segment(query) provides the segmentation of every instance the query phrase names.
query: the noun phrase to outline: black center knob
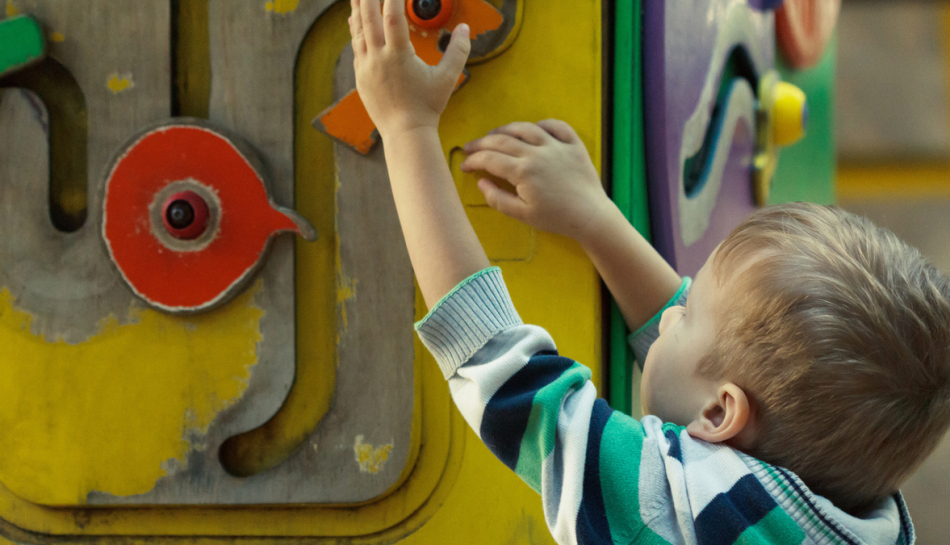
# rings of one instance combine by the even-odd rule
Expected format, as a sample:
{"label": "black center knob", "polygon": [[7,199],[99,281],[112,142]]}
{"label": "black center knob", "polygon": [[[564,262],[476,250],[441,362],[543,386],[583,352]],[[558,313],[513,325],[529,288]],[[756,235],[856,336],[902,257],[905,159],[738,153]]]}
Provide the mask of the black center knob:
{"label": "black center knob", "polygon": [[438,16],[442,8],[441,0],[413,0],[413,10],[417,17],[423,20],[430,20]]}
{"label": "black center knob", "polygon": [[190,203],[184,200],[176,200],[169,205],[166,211],[167,221],[174,229],[184,229],[191,225],[195,218],[195,213],[194,209]]}

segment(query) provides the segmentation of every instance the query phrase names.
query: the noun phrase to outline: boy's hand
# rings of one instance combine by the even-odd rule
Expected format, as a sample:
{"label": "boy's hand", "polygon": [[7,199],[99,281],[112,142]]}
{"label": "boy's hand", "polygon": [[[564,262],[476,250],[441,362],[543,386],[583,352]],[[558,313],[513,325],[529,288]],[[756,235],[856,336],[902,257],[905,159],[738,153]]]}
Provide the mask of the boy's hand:
{"label": "boy's hand", "polygon": [[583,143],[573,129],[565,121],[545,120],[537,123],[517,122],[492,130],[487,136],[468,143],[464,149],[469,154],[460,167],[466,172],[482,170],[510,182],[517,191],[516,196],[502,189],[487,179],[479,179],[478,186],[492,208],[539,229],[568,236],[582,243],[611,204],[601,184],[599,176]]}
{"label": "boy's hand", "polygon": [[352,11],[349,21],[355,58],[356,86],[363,103],[384,140],[421,127],[438,128],[439,119],[458,81],[470,51],[469,30],[468,25],[460,24],[453,32],[451,41],[439,65],[430,67],[416,55],[410,40],[404,0],[385,0],[384,13],[380,9],[380,0],[351,0]]}

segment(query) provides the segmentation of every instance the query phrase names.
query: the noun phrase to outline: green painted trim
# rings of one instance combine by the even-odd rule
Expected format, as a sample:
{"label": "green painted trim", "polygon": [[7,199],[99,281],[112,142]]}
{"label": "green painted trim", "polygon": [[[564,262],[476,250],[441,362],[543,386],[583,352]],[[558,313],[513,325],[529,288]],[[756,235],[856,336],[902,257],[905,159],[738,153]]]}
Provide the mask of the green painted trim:
{"label": "green painted trim", "polygon": [[0,78],[46,58],[46,43],[43,31],[38,22],[28,15],[20,15],[0,21]]}
{"label": "green painted trim", "polygon": [[[615,28],[613,104],[614,108],[613,133],[612,198],[625,217],[647,240],[651,238],[646,188],[643,112],[642,37],[642,0],[618,0],[615,5]],[[610,357],[609,361],[610,383],[609,402],[614,409],[630,415],[633,409],[632,389],[633,371],[633,354],[627,344],[627,327],[616,303],[612,301],[610,320]]]}

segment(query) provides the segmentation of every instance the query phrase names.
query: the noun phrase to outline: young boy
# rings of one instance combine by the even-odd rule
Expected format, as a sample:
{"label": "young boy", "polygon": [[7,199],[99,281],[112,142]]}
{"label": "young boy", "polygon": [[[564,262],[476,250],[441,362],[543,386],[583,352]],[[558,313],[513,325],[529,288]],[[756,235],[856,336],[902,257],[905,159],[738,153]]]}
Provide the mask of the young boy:
{"label": "young boy", "polygon": [[913,543],[915,534],[897,487],[933,449],[950,423],[950,281],[893,235],[841,210],[803,204],[764,209],[750,216],[714,253],[693,282],[679,277],[628,224],[606,196],[581,141],[568,125],[554,121],[510,124],[468,145],[465,171],[484,170],[511,181],[518,195],[506,193],[487,180],[478,182],[490,206],[535,227],[570,236],[584,246],[636,333],[630,338],[644,364],[642,386],[644,418],[639,422],[612,410],[597,396],[587,368],[557,354],[554,342],[542,328],[521,324],[497,268],[491,267],[463,211],[439,143],[437,124],[466,60],[470,47],[466,25],[455,29],[441,65],[430,68],[415,56],[409,39],[403,0],[386,0],[382,15],[379,0],[352,0],[351,26],[358,90],[383,139],[394,198],[420,289],[431,311],[416,327],[444,373],[457,406],[488,447],[542,496],[546,522],[559,543]]}

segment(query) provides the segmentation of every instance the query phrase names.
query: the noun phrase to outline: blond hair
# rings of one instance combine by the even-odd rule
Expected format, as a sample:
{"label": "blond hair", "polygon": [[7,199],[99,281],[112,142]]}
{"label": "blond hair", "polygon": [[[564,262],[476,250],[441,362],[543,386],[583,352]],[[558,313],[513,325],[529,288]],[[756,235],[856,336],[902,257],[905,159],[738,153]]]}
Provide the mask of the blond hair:
{"label": "blond hair", "polygon": [[713,379],[728,378],[750,394],[758,434],[749,454],[796,472],[810,488],[848,512],[862,512],[896,491],[901,482],[933,451],[950,423],[950,281],[916,250],[868,220],[832,207],[796,203],[758,210],[731,233],[718,250],[712,267],[733,301],[723,315],[717,344],[700,364],[700,373]]}

